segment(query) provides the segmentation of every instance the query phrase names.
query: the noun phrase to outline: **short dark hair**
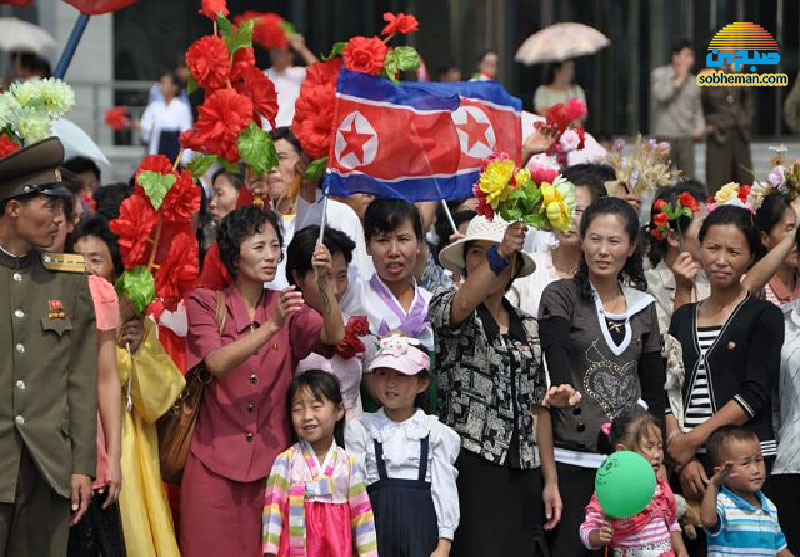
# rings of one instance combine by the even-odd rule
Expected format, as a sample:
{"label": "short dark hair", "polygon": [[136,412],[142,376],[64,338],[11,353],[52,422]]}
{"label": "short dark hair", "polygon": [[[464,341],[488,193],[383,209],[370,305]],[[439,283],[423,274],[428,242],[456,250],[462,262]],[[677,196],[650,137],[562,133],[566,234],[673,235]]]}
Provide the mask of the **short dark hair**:
{"label": "short dark hair", "polygon": [[232,277],[236,278],[241,245],[245,239],[255,234],[265,223],[269,223],[273,228],[282,250],[283,246],[282,231],[277,215],[272,211],[265,211],[255,205],[236,209],[227,214],[222,220],[217,231],[217,241],[221,260],[227,270]]}
{"label": "short dark hair", "polygon": [[102,186],[95,191],[93,195],[96,213],[101,215],[110,221],[119,218],[120,207],[123,201],[134,193],[134,187],[128,183],[124,182],[119,182]]}
{"label": "short dark hair", "polygon": [[31,72],[39,74],[44,79],[51,77],[52,72],[50,63],[48,60],[37,54],[32,52],[21,52],[16,56],[21,66]]}
{"label": "short dark hair", "polygon": [[[313,397],[320,402],[330,401],[335,407],[343,406],[340,381],[336,376],[326,371],[318,369],[311,369],[295,376],[290,383],[287,395],[287,407],[289,414],[290,424],[293,401],[297,393],[305,388],[309,389]],[[345,422],[344,418],[336,423],[334,429],[334,438],[337,444],[344,447],[344,428]]]}
{"label": "short dark hair", "polygon": [[293,133],[290,127],[286,126],[278,127],[270,131],[270,136],[273,142],[280,140],[284,140],[290,143],[293,147],[298,155],[302,155],[304,152],[299,141]]}
{"label": "short dark hair", "polygon": [[699,240],[702,243],[708,232],[711,227],[717,225],[733,225],[744,235],[754,261],[758,260],[763,256],[765,249],[761,241],[760,234],[754,223],[752,215],[748,209],[734,205],[723,205],[715,208],[705,219],[699,232]]}
{"label": "short dark hair", "polygon": [[576,186],[580,186],[589,187],[591,194],[592,202],[607,196],[605,182],[616,181],[616,174],[613,167],[606,164],[583,163],[574,165],[568,166],[562,171],[562,176]]}
{"label": "short dark hair", "polygon": [[80,222],[76,228],[69,236],[66,243],[66,250],[70,252],[74,251],[75,244],[81,239],[85,237],[95,237],[104,242],[108,248],[111,258],[115,277],[119,277],[124,271],[123,262],[121,256],[117,237],[110,231],[108,220],[101,215],[93,215]]}
{"label": "short dark hair", "polygon": [[371,238],[379,234],[393,232],[403,223],[407,221],[411,222],[417,241],[423,241],[423,234],[420,216],[416,206],[401,199],[379,198],[371,202],[365,213],[364,224],[365,240],[369,242]]}
{"label": "short dark hair", "polygon": [[607,454],[614,452],[617,444],[625,445],[628,450],[635,450],[644,434],[650,429],[659,429],[659,425],[653,416],[637,404],[623,409],[611,422],[611,426],[608,436],[601,431],[598,445],[601,452]]}
{"label": "short dark hair", "polygon": [[706,449],[709,460],[712,466],[720,466],[727,460],[726,447],[729,441],[752,441],[759,442],[758,436],[752,431],[735,426],[722,426],[711,434],[706,444]]}
{"label": "short dark hair", "polygon": [[85,172],[92,172],[99,182],[101,179],[101,172],[97,164],[90,158],[82,156],[76,156],[71,158],[64,163],[64,168],[65,168],[76,174],[81,174]]}
{"label": "short dark hair", "polygon": [[75,208],[75,196],[79,195],[83,188],[83,184],[76,174],[64,167],[60,168],[61,176],[61,183],[72,195],[64,199],[64,213],[67,220],[71,219]]}
{"label": "short dark hair", "polygon": [[674,43],[671,48],[670,53],[670,57],[674,56],[684,49],[689,49],[694,50],[694,44],[690,40],[686,39],[682,39]]}
{"label": "short dark hair", "polygon": [[[312,225],[303,228],[295,233],[286,250],[286,265],[285,270],[287,282],[295,286],[294,271],[302,277],[312,269],[311,261],[320,231],[320,225]],[[333,228],[327,227],[324,234],[323,243],[328,249],[332,256],[339,253],[343,255],[348,265],[350,264],[355,244],[346,234]]]}
{"label": "short dark hair", "polygon": [[786,211],[791,208],[787,198],[779,192],[772,192],[764,198],[761,205],[756,212],[754,219],[754,223],[760,232],[765,234],[770,235],[774,227],[780,223],[784,216]]}
{"label": "short dark hair", "polygon": [[231,172],[224,168],[220,168],[214,172],[211,179],[211,183],[212,187],[218,177],[223,176],[227,178],[236,190],[237,192],[240,191],[243,185],[243,179],[241,173],[235,173]]}

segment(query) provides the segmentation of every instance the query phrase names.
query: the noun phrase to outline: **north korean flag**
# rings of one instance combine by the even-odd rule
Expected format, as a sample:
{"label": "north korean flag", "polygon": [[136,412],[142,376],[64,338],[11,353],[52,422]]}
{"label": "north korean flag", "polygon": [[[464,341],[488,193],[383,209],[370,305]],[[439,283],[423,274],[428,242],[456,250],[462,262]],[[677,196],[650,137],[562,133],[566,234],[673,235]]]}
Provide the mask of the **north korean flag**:
{"label": "north korean flag", "polygon": [[343,69],[338,81],[334,119],[335,132],[328,159],[326,185],[331,195],[346,196],[355,193],[368,193],[381,197],[402,198],[410,202],[472,197],[472,186],[478,181],[482,161],[495,152],[507,152],[514,160],[519,158],[521,145],[520,100],[510,96],[499,83],[487,81],[452,83],[392,82],[383,78]]}

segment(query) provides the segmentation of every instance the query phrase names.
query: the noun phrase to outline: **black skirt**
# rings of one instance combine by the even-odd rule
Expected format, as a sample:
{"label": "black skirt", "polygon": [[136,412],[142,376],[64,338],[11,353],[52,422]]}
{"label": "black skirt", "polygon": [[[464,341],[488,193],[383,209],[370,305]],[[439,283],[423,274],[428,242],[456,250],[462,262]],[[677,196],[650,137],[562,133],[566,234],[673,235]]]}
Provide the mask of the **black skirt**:
{"label": "black skirt", "polygon": [[585,518],[585,508],[588,504],[594,491],[596,469],[582,467],[556,462],[560,495],[563,503],[563,508],[560,522],[548,535],[548,545],[551,556],[587,557],[603,555],[603,552],[590,550],[585,547],[580,538],[579,529]]}
{"label": "black skirt", "polygon": [[438,545],[438,527],[432,496],[430,482],[426,481],[429,446],[429,437],[427,436],[420,441],[420,464],[417,480],[391,478],[387,476],[381,443],[374,441],[377,467],[380,479],[367,488],[375,518],[378,554],[382,557],[429,557]]}
{"label": "black skirt", "polygon": [[541,474],[539,469],[522,470],[495,464],[463,449],[456,462],[458,473],[457,483],[460,507],[460,523],[456,531],[451,553],[454,557],[472,557],[501,556],[530,557],[547,555],[542,538],[542,493]]}

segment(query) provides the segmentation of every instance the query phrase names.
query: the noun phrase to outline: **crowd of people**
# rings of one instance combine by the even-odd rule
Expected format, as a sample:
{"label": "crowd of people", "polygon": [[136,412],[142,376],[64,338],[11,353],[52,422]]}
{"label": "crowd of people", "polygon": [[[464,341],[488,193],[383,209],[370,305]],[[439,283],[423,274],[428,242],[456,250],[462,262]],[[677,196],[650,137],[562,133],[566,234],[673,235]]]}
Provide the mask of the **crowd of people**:
{"label": "crowd of people", "polygon": [[[477,214],[475,198],[416,204],[364,194],[327,200],[306,173],[311,159],[288,126],[270,130],[279,163],[263,178],[241,169],[219,168],[199,184],[203,201],[193,223],[201,248],[197,286],[174,311],[158,307],[157,322],[113,289],[124,268],[119,240],[109,226],[139,182],[102,185],[100,170],[85,158],[66,161],[59,140],[39,142],[0,160],[0,309],[5,317],[0,352],[0,442],[4,475],[0,485],[0,551],[9,556],[222,556],[245,555],[374,556],[596,555],[603,551],[636,557],[800,554],[796,497],[800,490],[797,331],[800,323],[797,202],[777,190],[755,207],[704,201],[718,186],[687,179],[659,189],[647,222],[640,221],[640,198],[610,196],[605,184],[615,181],[615,169],[601,162],[566,165],[560,173],[576,187],[572,225],[544,240],[524,224]],[[675,50],[671,68],[652,74],[667,110],[686,114],[692,125],[669,129],[678,119],[666,113],[657,133],[672,144],[677,162],[686,159],[684,140],[709,131],[728,146],[747,144],[717,123],[710,98],[703,122],[689,77],[692,61],[684,46]],[[628,450],[644,456],[657,480],[647,508],[631,517],[610,516],[595,493],[596,474],[609,454]],[[208,374],[180,484],[162,482],[157,424],[181,396],[188,372],[201,369]],[[178,136],[192,121],[177,78],[166,74],[141,124],[152,152],[179,154]],[[568,61],[554,67],[551,83],[536,93],[537,111],[584,93],[572,83],[573,65]],[[279,118],[291,122],[292,89],[303,77],[277,52],[273,81],[288,84]],[[663,204],[685,203],[688,195],[698,207],[678,217],[678,235],[654,233]],[[522,146],[522,163],[550,147],[544,132],[534,131]],[[493,79],[497,54],[485,53],[476,79]],[[741,121],[739,104],[723,98],[727,111]],[[300,37],[290,47],[310,56]]]}

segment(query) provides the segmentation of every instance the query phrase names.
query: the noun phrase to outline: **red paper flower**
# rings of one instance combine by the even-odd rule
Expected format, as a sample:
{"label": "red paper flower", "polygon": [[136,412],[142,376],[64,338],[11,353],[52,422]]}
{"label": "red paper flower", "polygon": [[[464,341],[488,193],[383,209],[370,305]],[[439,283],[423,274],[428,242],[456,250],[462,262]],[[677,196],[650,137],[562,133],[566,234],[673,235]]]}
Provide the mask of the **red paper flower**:
{"label": "red paper flower", "polygon": [[235,18],[234,22],[238,25],[246,21],[253,19],[257,20],[253,33],[252,40],[257,43],[266,48],[285,48],[288,44],[288,38],[283,26],[285,20],[277,14],[252,11],[246,11]]}
{"label": "red paper flower", "polygon": [[123,201],[120,207],[120,218],[110,221],[110,229],[118,237],[121,256],[126,269],[132,269],[147,262],[151,248],[151,235],[158,220],[158,216],[147,197],[136,192]]}
{"label": "red paper flower", "polygon": [[751,186],[747,185],[742,185],[739,189],[738,196],[742,203],[747,203],[747,199],[749,195],[751,190]]}
{"label": "red paper flower", "polygon": [[112,130],[117,131],[130,127],[130,120],[127,115],[127,108],[124,106],[117,106],[106,111],[105,116],[105,122]]}
{"label": "red paper flower", "polygon": [[221,11],[223,16],[227,17],[230,13],[226,5],[226,0],[202,0],[201,7],[199,11],[200,14],[216,22],[217,13]]}
{"label": "red paper flower", "polygon": [[186,170],[181,170],[177,180],[170,188],[167,193],[160,208],[160,212],[165,221],[176,223],[181,222],[185,223],[191,221],[192,216],[200,210],[201,198],[201,193],[199,188],[193,181],[191,173]]}
{"label": "red paper flower", "polygon": [[357,337],[346,335],[343,339],[336,344],[335,349],[336,353],[342,358],[349,359],[357,355],[357,354],[365,352],[366,348],[362,341]]}
{"label": "red paper flower", "polygon": [[193,235],[186,232],[180,232],[172,238],[168,255],[161,263],[155,275],[156,296],[164,300],[164,306],[171,311],[175,310],[179,301],[193,288],[199,274],[199,249],[197,240]]}
{"label": "red paper flower", "polygon": [[694,197],[688,192],[684,192],[680,194],[680,195],[678,200],[682,207],[690,208],[693,212],[698,210],[698,204]]}
{"label": "red paper flower", "polygon": [[274,85],[261,70],[254,66],[243,69],[243,81],[236,84],[236,90],[249,98],[252,104],[254,112],[254,118],[258,121],[256,116],[260,116],[268,120],[273,129],[275,126],[275,120],[278,110],[278,106],[276,92]]}
{"label": "red paper flower", "polygon": [[20,144],[10,138],[5,134],[0,134],[0,158],[3,158],[21,149]]}
{"label": "red paper flower", "polygon": [[208,97],[204,103],[198,108],[198,117],[193,130],[186,131],[181,134],[181,144],[185,147],[205,153],[218,155],[235,164],[239,161],[239,155],[237,141],[239,133],[245,129],[252,120],[253,110],[253,105],[248,97],[240,94],[233,89],[225,88],[216,91]]}
{"label": "red paper flower", "polygon": [[488,203],[486,195],[480,188],[478,183],[476,183],[473,188],[474,195],[479,200],[476,209],[477,214],[485,217],[491,221],[494,217],[495,213],[490,204]]}
{"label": "red paper flower", "polygon": [[348,70],[361,72],[373,75],[380,75],[383,68],[387,51],[387,46],[382,40],[376,37],[357,37],[350,38],[342,54],[345,66]]}
{"label": "red paper flower", "polygon": [[241,79],[244,79],[244,71],[248,68],[255,67],[255,59],[253,47],[242,47],[235,52],[232,63],[230,73],[230,78],[233,83]]}
{"label": "red paper flower", "polygon": [[305,80],[301,85],[300,94],[295,104],[295,114],[292,124],[292,131],[299,140],[304,151],[313,158],[319,158],[328,154],[333,134],[333,122],[336,86],[336,81],[342,65],[342,60],[338,57],[325,62],[317,62],[308,67]]}
{"label": "red paper flower", "polygon": [[586,115],[587,109],[586,104],[579,99],[575,98],[571,98],[568,102],[565,108],[565,115],[570,122],[575,121],[581,118]]}
{"label": "red paper flower", "polygon": [[536,184],[540,184],[544,182],[551,183],[555,180],[558,175],[558,170],[552,168],[536,166],[531,172],[531,177]]}
{"label": "red paper flower", "polygon": [[194,78],[208,93],[226,86],[230,77],[231,64],[229,52],[223,40],[217,36],[204,36],[193,43],[186,52],[186,64]]}
{"label": "red paper flower", "polygon": [[388,22],[381,32],[382,35],[407,34],[419,30],[418,22],[415,16],[402,13],[395,15],[389,12],[385,12],[383,17],[384,21]]}
{"label": "red paper flower", "polygon": [[659,241],[663,241],[665,238],[660,228],[652,228],[649,233]]}
{"label": "red paper flower", "polygon": [[667,205],[666,201],[662,199],[656,199],[653,205],[653,209],[657,212],[662,211]]}
{"label": "red paper flower", "polygon": [[667,226],[669,222],[669,219],[667,214],[663,213],[658,213],[653,217],[654,223],[658,226]]}
{"label": "red paper flower", "polygon": [[370,333],[369,322],[366,316],[361,315],[350,317],[345,327],[345,335],[352,335],[360,337],[368,335]]}

